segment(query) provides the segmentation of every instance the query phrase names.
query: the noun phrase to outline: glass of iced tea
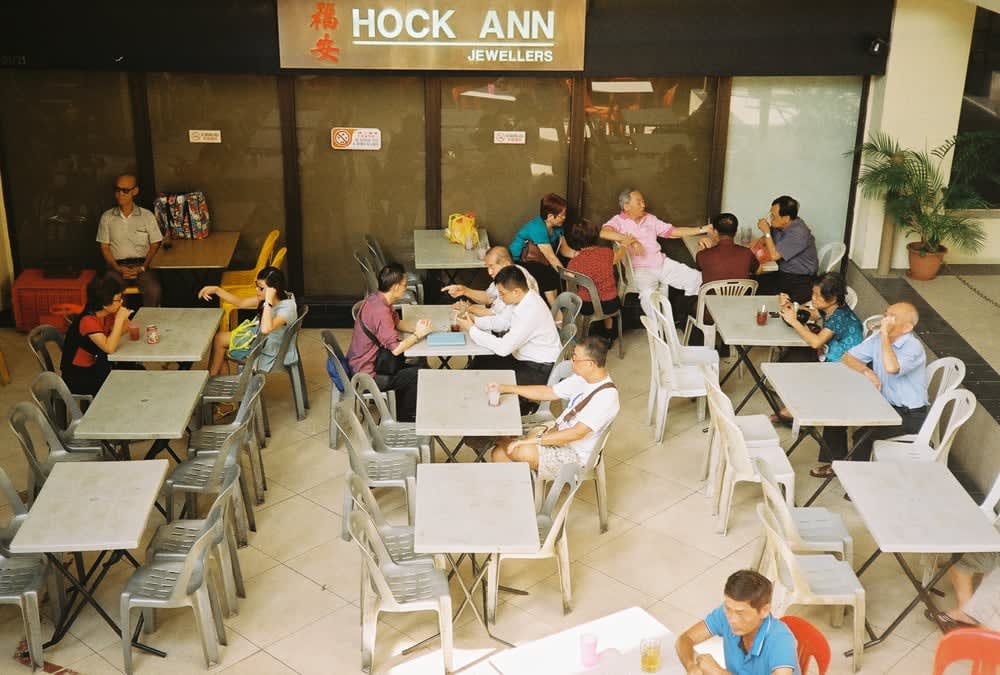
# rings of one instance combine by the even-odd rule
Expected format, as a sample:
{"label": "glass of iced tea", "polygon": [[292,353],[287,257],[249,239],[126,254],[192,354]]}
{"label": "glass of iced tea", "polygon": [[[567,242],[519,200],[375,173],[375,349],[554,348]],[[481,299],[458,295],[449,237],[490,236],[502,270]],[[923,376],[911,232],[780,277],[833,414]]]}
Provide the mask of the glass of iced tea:
{"label": "glass of iced tea", "polygon": [[140,327],[138,323],[134,322],[129,322],[128,329],[130,340],[134,341],[138,341],[140,337]]}
{"label": "glass of iced tea", "polygon": [[643,638],[640,642],[640,666],[643,673],[654,673],[659,671],[661,666],[661,641],[657,638]]}

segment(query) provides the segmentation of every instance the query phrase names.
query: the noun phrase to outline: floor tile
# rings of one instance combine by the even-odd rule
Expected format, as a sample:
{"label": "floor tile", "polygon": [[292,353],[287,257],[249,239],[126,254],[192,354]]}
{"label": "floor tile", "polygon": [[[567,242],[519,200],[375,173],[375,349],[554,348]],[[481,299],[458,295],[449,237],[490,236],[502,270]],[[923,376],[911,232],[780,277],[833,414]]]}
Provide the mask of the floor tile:
{"label": "floor tile", "polygon": [[268,508],[257,512],[257,533],[251,533],[250,544],[269,556],[281,561],[285,561],[340,535],[340,520],[325,509],[299,496],[295,496]]}

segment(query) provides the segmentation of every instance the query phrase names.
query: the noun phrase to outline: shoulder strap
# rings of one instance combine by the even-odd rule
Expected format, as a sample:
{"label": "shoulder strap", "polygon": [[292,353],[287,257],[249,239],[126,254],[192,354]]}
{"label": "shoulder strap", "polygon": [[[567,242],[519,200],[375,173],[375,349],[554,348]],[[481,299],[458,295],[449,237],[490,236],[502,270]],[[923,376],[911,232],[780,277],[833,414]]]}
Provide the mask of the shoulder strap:
{"label": "shoulder strap", "polygon": [[608,389],[616,389],[616,385],[612,382],[606,382],[594,389],[565,414],[563,420],[568,422],[576,417],[589,403],[594,396],[600,391]]}
{"label": "shoulder strap", "polygon": [[358,322],[363,331],[370,340],[374,344],[379,348],[385,349],[385,348],[375,335],[367,328],[362,318],[364,309],[367,305],[367,303],[364,304],[358,314]]}

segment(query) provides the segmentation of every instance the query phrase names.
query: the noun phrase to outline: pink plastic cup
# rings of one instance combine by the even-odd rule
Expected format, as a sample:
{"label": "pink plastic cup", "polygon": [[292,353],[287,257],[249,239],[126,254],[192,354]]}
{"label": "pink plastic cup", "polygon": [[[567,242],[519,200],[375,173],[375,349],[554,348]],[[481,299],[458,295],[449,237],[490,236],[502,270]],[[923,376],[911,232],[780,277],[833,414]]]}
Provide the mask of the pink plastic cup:
{"label": "pink plastic cup", "polygon": [[580,660],[583,667],[589,668],[595,666],[599,661],[597,650],[597,645],[598,639],[596,635],[590,633],[586,633],[580,636]]}
{"label": "pink plastic cup", "polygon": [[492,383],[487,387],[488,401],[489,406],[496,407],[500,405],[500,393],[499,384]]}

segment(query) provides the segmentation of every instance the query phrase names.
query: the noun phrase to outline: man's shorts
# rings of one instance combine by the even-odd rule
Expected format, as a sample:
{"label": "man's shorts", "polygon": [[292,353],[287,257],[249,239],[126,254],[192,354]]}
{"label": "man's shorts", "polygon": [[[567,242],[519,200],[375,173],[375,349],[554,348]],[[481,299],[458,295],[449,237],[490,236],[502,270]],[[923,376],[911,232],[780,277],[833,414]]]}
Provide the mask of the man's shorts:
{"label": "man's shorts", "polygon": [[574,449],[564,446],[538,446],[538,477],[543,480],[554,480],[558,475],[561,468],[564,464],[579,464],[579,457]]}

